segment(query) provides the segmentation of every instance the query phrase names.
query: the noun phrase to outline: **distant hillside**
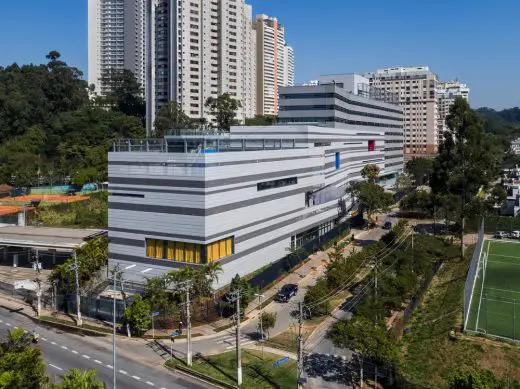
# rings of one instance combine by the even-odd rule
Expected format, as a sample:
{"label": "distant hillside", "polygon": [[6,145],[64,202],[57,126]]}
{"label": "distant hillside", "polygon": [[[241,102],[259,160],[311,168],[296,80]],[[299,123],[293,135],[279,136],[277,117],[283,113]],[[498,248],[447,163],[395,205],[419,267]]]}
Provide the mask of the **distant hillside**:
{"label": "distant hillside", "polygon": [[520,137],[520,108],[518,107],[511,108],[498,111],[491,108],[483,107],[476,110],[476,111],[482,118],[484,122],[486,131],[495,134],[501,138],[505,145],[509,144],[510,140]]}

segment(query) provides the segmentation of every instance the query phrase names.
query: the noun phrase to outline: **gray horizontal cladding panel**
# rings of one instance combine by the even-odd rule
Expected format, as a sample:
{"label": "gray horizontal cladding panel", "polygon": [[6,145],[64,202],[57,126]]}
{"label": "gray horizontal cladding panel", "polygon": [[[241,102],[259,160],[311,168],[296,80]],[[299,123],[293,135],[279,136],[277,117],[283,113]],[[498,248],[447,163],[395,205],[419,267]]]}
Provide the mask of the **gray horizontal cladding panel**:
{"label": "gray horizontal cladding panel", "polygon": [[183,235],[166,233],[154,231],[150,231],[140,230],[112,227],[109,229],[112,231],[125,233],[138,234],[146,236],[149,235],[159,235],[164,237],[169,238],[180,240],[198,240],[202,242],[209,242],[215,239],[219,238],[223,236],[229,236],[235,234],[237,230],[249,228],[254,226],[260,224],[267,222],[296,213],[304,209],[304,208],[299,209],[287,212],[271,217],[243,225],[237,227],[232,229],[220,232],[220,233],[204,237],[200,236]]}
{"label": "gray horizontal cladding panel", "polygon": [[323,167],[321,166],[316,166],[314,167],[279,171],[270,173],[266,173],[235,177],[208,181],[200,180],[188,180],[168,179],[125,177],[109,177],[109,184],[135,185],[150,186],[185,187],[190,188],[210,188],[251,181],[257,181],[275,178],[279,178],[285,176],[289,176],[318,171],[322,171]]}
{"label": "gray horizontal cladding panel", "polygon": [[[236,190],[256,187],[257,183],[244,185],[209,191],[203,191],[205,190],[197,191],[182,190],[168,189],[163,189],[144,187],[137,187],[115,186],[109,184],[109,191],[121,191],[130,192],[128,191],[143,193],[148,193],[146,192],[155,193],[181,194],[206,196],[219,193],[228,192]],[[299,175],[298,178],[306,178],[314,176],[314,174],[309,174],[305,175]]]}
{"label": "gray horizontal cladding panel", "polygon": [[263,228],[258,229],[246,234],[237,236],[235,239],[235,243],[241,243],[254,238],[290,225],[301,221],[307,218],[315,215],[321,213],[337,208],[338,204],[334,203],[335,204],[322,208],[318,213],[310,215],[302,215],[298,217],[280,222]]}
{"label": "gray horizontal cladding panel", "polygon": [[[148,258],[139,256],[135,256],[124,254],[109,252],[109,259],[116,260],[126,261],[130,262],[148,264],[150,265],[161,266],[168,268],[181,269],[179,268],[189,267],[198,268],[203,266],[203,264],[199,264],[180,262],[173,261],[169,260]],[[143,277],[147,275],[144,272]]]}
{"label": "gray horizontal cladding panel", "polygon": [[160,163],[162,162],[120,161],[115,161],[109,162],[108,166],[167,166],[190,167],[195,164],[199,167],[209,168],[210,167],[228,166],[237,165],[259,163],[272,162],[276,162],[294,160],[316,158],[321,158],[321,155],[301,155],[303,156],[267,158],[237,161],[230,161],[207,163],[200,163],[168,162]]}
{"label": "gray horizontal cladding panel", "polygon": [[308,187],[305,187],[250,199],[206,209],[169,206],[142,204],[122,203],[110,201],[107,208],[111,209],[146,212],[155,213],[162,213],[174,215],[207,216],[213,215],[245,207],[299,194],[302,194],[309,190],[313,189],[313,185]]}
{"label": "gray horizontal cladding panel", "polygon": [[[329,216],[313,224],[286,234],[281,235],[273,239],[263,243],[227,257],[217,262],[224,264],[240,259],[254,252],[284,240],[291,236],[304,231],[317,225],[336,218],[338,216]],[[153,259],[144,257],[121,254],[109,252],[109,259],[119,260],[132,262],[149,264],[159,266],[164,266],[170,268],[180,268],[188,266],[195,267],[204,266],[190,263],[176,262],[167,260]],[[278,258],[272,259],[277,261]]]}
{"label": "gray horizontal cladding panel", "polygon": [[115,244],[127,246],[137,247],[141,247],[141,248],[145,247],[145,241],[143,240],[139,240],[127,238],[115,237],[110,237],[109,235],[109,242]]}

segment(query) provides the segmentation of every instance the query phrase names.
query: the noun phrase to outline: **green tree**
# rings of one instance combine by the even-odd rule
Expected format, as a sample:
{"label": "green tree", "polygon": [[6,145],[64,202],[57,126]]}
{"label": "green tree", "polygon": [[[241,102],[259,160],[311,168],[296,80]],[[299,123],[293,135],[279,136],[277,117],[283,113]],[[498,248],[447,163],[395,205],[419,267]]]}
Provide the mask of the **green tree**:
{"label": "green tree", "polygon": [[162,107],[157,114],[154,125],[155,129],[155,136],[160,137],[164,136],[168,130],[175,129],[190,129],[193,125],[192,120],[184,113],[180,104],[176,102],[169,102],[168,104]]}
{"label": "green tree", "polygon": [[361,172],[361,176],[369,180],[370,182],[375,183],[377,178],[378,177],[380,173],[380,169],[378,165],[372,164],[368,164],[363,167],[363,168]]}
{"label": "green tree", "polygon": [[245,121],[245,125],[248,126],[267,126],[276,124],[278,121],[278,117],[275,115],[256,115],[252,118],[246,118]]}
{"label": "green tree", "polygon": [[274,327],[276,323],[277,316],[276,312],[267,312],[263,311],[259,316],[258,329],[259,331],[263,331],[267,333],[267,339],[269,339],[270,333],[270,329],[274,328]]}
{"label": "green tree", "polygon": [[487,190],[492,182],[498,177],[504,153],[497,138],[490,134],[485,133],[482,122],[479,117],[470,107],[467,101],[459,96],[455,101],[446,120],[448,130],[443,133],[439,148],[439,155],[435,160],[431,181],[431,185],[434,195],[440,196],[451,195],[458,209],[458,218],[460,222],[461,259],[464,254],[463,238],[465,229],[465,220],[469,209],[481,208],[477,206],[468,207],[469,203],[483,201],[477,196],[480,190]]}
{"label": "green tree", "polygon": [[76,368],[71,368],[67,373],[62,376],[62,382],[57,385],[53,385],[52,389],[104,389],[105,387],[104,383],[101,382],[96,379],[97,375],[96,371],[92,370],[82,371]]}
{"label": "green tree", "polygon": [[[340,321],[334,324],[329,334],[330,339],[336,347],[349,348],[354,350],[359,353],[362,359],[367,358],[376,363],[386,364],[390,364],[395,360],[397,353],[397,348],[386,335],[385,326],[380,324],[375,324],[370,320],[364,317],[356,315],[353,319]],[[362,360],[360,364],[361,374],[361,382],[363,379],[363,364]]]}
{"label": "green tree", "polygon": [[392,193],[385,192],[384,188],[377,184],[369,182],[352,182],[346,191],[359,200],[359,203],[363,208],[366,211],[368,220],[371,221],[374,213],[387,211],[394,201]]}
{"label": "green tree", "polygon": [[488,370],[477,370],[479,371],[466,372],[462,372],[455,375],[452,379],[450,383],[450,389],[505,389],[509,387],[507,383],[503,380],[497,378],[492,371]]}
{"label": "green tree", "polygon": [[152,310],[149,302],[142,299],[141,295],[135,294],[133,297],[133,302],[125,309],[124,314],[124,318],[138,335],[141,335],[144,329],[148,329],[151,323],[151,319],[150,317]]}
{"label": "green tree", "polygon": [[98,101],[99,105],[111,107],[113,110],[118,111],[130,116],[134,116],[144,120],[146,112],[146,108],[143,96],[143,90],[134,74],[128,69],[119,70],[115,69],[111,69],[103,74],[101,78],[101,84],[108,87],[108,91],[102,94]]}
{"label": "green tree", "polygon": [[237,274],[232,279],[229,288],[228,297],[234,292],[239,291],[240,293],[240,307],[242,312],[244,312],[249,304],[252,300],[254,296],[254,290],[246,280],[242,278]]}
{"label": "green tree", "polygon": [[331,312],[330,300],[331,292],[327,279],[323,278],[319,278],[314,286],[306,291],[304,298],[304,305],[308,307],[310,312],[311,316],[316,317],[327,315]]}
{"label": "green tree", "polygon": [[0,346],[0,388],[4,389],[39,389],[48,385],[48,379],[45,375],[45,367],[41,353],[40,348],[31,347],[31,335],[24,332],[22,327],[10,331],[7,338],[3,340]]}
{"label": "green tree", "polygon": [[406,174],[402,174],[404,175],[399,176],[396,180],[395,186],[397,191],[402,193],[406,193],[407,192],[412,188],[412,184],[410,176]]}
{"label": "green tree", "polygon": [[430,177],[433,171],[434,160],[430,158],[421,158],[415,158],[407,162],[405,166],[406,171],[411,177],[416,187],[428,184]]}
{"label": "green tree", "polygon": [[208,98],[205,103],[205,107],[209,108],[211,113],[215,117],[217,124],[218,130],[229,132],[231,125],[235,124],[236,111],[242,106],[240,101],[232,97],[228,92],[224,94],[220,95],[217,98],[211,97]]}
{"label": "green tree", "polygon": [[417,212],[422,213],[427,215],[431,215],[433,211],[433,197],[431,193],[425,190],[419,189],[413,191],[408,194],[401,200],[400,204],[400,208],[404,211],[413,212]]}

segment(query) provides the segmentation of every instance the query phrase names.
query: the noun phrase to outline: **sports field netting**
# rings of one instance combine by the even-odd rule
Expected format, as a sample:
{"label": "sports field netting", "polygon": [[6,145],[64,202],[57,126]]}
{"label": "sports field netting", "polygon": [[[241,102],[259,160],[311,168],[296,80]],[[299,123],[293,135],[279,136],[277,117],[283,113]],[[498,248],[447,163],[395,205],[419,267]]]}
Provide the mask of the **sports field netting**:
{"label": "sports field netting", "polygon": [[506,240],[485,240],[480,253],[469,306],[469,312],[465,327],[466,331],[483,333],[488,335],[515,341],[520,340],[520,243]]}

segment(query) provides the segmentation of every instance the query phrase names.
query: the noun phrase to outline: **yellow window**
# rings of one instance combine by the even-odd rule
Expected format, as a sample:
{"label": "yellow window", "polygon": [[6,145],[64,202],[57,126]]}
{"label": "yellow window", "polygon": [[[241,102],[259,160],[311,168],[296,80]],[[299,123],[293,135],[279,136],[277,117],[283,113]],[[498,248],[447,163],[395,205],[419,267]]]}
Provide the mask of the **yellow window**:
{"label": "yellow window", "polygon": [[232,238],[228,238],[227,240],[226,238],[226,256],[231,255],[232,253]]}
{"label": "yellow window", "polygon": [[185,259],[185,254],[184,250],[185,250],[183,242],[176,242],[175,247],[175,260],[178,261],[184,261]]}
{"label": "yellow window", "polygon": [[226,249],[226,239],[219,241],[219,246],[220,258],[227,256]]}
{"label": "yellow window", "polygon": [[156,253],[156,244],[154,239],[148,239],[146,240],[147,246],[147,256],[150,257],[155,257]]}
{"label": "yellow window", "polygon": [[174,242],[170,241],[168,241],[167,244],[167,259],[172,260],[176,259],[175,258],[174,246]]}
{"label": "yellow window", "polygon": [[210,244],[206,246],[206,252],[207,262],[212,262],[214,260],[212,255],[211,244]]}
{"label": "yellow window", "polygon": [[220,259],[219,250],[219,243],[217,242],[213,242],[211,246],[212,246],[212,252],[213,260],[217,260]]}
{"label": "yellow window", "polygon": [[163,241],[161,240],[156,240],[156,253],[155,258],[160,259],[164,258],[163,257]]}
{"label": "yellow window", "polygon": [[195,244],[194,247],[194,262],[196,263],[200,263],[201,261],[201,245],[197,244]]}
{"label": "yellow window", "polygon": [[193,244],[191,243],[185,243],[185,261],[188,262],[193,262],[194,260],[194,255],[193,250],[194,252]]}

